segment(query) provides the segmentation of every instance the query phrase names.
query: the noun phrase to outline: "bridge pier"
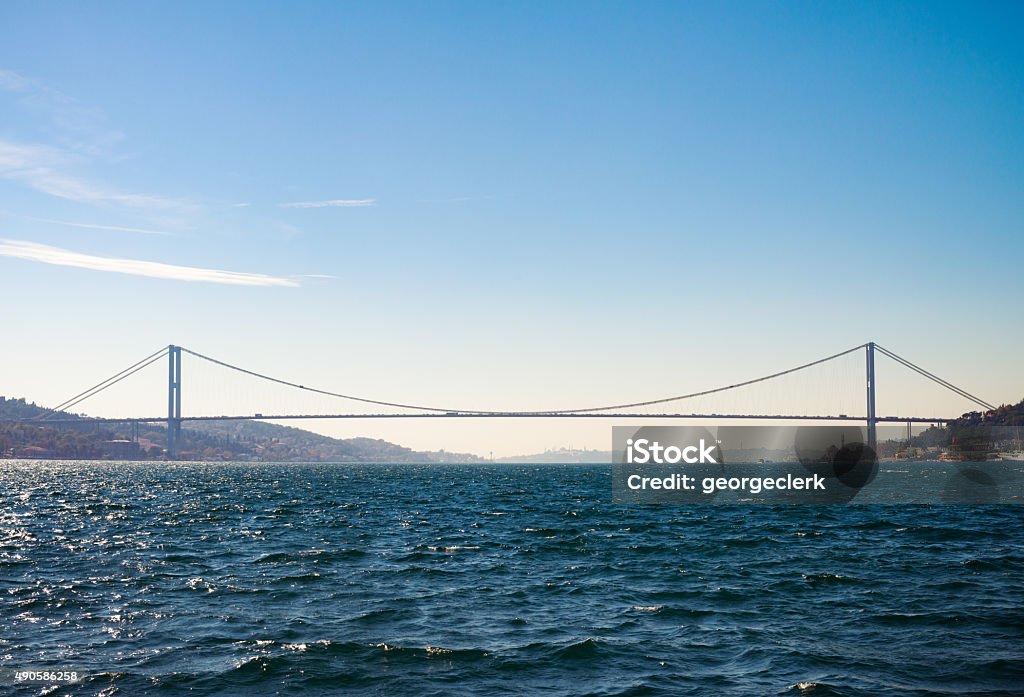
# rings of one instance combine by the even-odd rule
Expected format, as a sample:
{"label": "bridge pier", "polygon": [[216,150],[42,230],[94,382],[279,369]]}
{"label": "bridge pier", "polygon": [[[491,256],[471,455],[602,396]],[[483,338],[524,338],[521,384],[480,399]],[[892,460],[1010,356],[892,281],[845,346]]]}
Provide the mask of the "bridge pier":
{"label": "bridge pier", "polygon": [[867,444],[873,451],[877,453],[877,420],[875,408],[876,401],[875,396],[875,379],[874,360],[875,342],[868,342],[866,345],[867,412]]}
{"label": "bridge pier", "polygon": [[168,406],[167,429],[167,453],[168,459],[174,459],[177,455],[180,438],[181,422],[181,348],[174,345],[168,345]]}

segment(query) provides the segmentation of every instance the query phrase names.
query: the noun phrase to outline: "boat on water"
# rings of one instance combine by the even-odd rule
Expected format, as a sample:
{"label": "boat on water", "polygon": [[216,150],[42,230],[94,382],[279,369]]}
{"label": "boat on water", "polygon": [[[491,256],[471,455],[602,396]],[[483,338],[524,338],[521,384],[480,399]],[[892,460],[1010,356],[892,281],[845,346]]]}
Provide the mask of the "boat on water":
{"label": "boat on water", "polygon": [[999,459],[1003,461],[1007,461],[1024,462],[1024,450],[1018,450],[1016,451],[999,453]]}

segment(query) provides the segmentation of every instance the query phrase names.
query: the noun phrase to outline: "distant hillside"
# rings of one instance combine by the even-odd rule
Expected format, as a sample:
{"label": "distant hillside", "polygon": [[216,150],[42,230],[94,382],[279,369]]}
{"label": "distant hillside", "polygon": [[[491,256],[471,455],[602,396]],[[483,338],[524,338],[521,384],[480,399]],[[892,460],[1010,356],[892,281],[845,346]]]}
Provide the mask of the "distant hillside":
{"label": "distant hillside", "polygon": [[611,451],[583,450],[564,448],[546,450],[542,453],[495,458],[494,462],[509,463],[557,463],[561,464],[578,463],[609,463],[613,460]]}
{"label": "distant hillside", "polygon": [[941,426],[933,426],[912,437],[909,443],[904,439],[893,439],[879,444],[879,455],[890,458],[908,446],[923,451],[931,450],[934,457],[944,450],[963,455],[969,459],[985,460],[991,453],[1021,449],[1024,436],[1024,400],[1016,404],[1004,405],[987,412],[969,412]]}
{"label": "distant hillside", "polygon": [[983,423],[998,427],[1024,427],[1024,400],[1016,404],[1004,405],[988,412],[968,412],[955,421],[949,423],[952,428],[965,428]]}
{"label": "distant hillside", "polygon": [[994,451],[1020,449],[1024,430],[1024,399],[1015,405],[1004,405],[987,413],[971,412],[948,424],[946,429],[949,433],[951,448],[973,459],[983,459],[988,454]]}
{"label": "distant hillside", "polygon": [[[297,428],[255,421],[189,422],[183,427],[179,458],[186,460],[240,460],[350,462],[470,462],[483,461],[475,455],[442,452],[420,452],[382,440],[366,438],[337,439]],[[140,424],[138,434],[133,434],[130,424],[47,424],[45,420],[24,422],[45,414],[49,411],[22,398],[12,399],[0,396],[0,456],[45,457],[76,459],[159,459],[165,458],[166,428],[161,424]],[[58,412],[53,417],[76,419],[82,415]]]}

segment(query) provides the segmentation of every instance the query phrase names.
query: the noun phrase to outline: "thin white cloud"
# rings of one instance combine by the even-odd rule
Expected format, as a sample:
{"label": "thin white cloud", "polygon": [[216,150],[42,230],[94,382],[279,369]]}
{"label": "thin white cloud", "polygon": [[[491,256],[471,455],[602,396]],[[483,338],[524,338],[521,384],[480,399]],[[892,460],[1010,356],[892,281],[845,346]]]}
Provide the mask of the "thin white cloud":
{"label": "thin white cloud", "polygon": [[318,279],[325,279],[332,280],[337,278],[337,276],[328,274],[304,274],[301,276],[305,278]]}
{"label": "thin white cloud", "polygon": [[125,135],[106,126],[106,118],[100,110],[83,105],[76,99],[39,81],[8,69],[0,69],[0,90],[17,95],[18,103],[49,119],[58,129],[61,140],[72,149],[95,155],[104,152],[113,144],[123,139]]}
{"label": "thin white cloud", "polygon": [[60,198],[82,203],[111,203],[133,208],[154,209],[180,209],[193,207],[186,202],[154,195],[121,192],[96,185],[68,174],[64,171],[70,167],[74,159],[68,152],[48,146],[19,144],[0,139],[0,176],[23,183],[40,192]]}
{"label": "thin white cloud", "polygon": [[462,203],[476,201],[493,200],[498,197],[494,195],[474,195],[470,196],[461,196],[437,199],[420,199],[418,203]]}
{"label": "thin white cloud", "polygon": [[376,199],[370,198],[368,199],[337,199],[318,201],[311,201],[284,203],[278,205],[282,207],[289,208],[305,209],[335,207],[367,207],[376,205]]}
{"label": "thin white cloud", "polygon": [[[89,181],[73,172],[99,158],[109,159],[110,146],[124,139],[123,134],[108,127],[105,116],[100,110],[83,105],[78,100],[43,83],[12,70],[0,68],[0,92],[12,94],[15,104],[34,113],[33,122],[50,121],[56,129],[46,129],[48,133],[55,130],[55,143],[50,145],[32,144],[0,139],[0,177],[19,182],[39,192],[70,201],[93,204],[110,204],[138,209],[179,210],[195,208],[193,204],[161,196],[123,191]],[[4,103],[0,108],[9,108]]]}
{"label": "thin white cloud", "polygon": [[192,282],[204,282],[231,285],[296,287],[300,284],[292,280],[260,274],[237,272],[173,265],[149,261],[95,256],[32,242],[0,239],[0,256],[8,257],[54,265],[65,266],[155,278]]}
{"label": "thin white cloud", "polygon": [[35,87],[36,83],[15,71],[7,69],[0,69],[0,88],[12,92],[25,92]]}
{"label": "thin white cloud", "polygon": [[0,139],[0,172],[18,173],[41,169],[48,169],[60,164],[66,164],[68,157],[59,150],[51,147],[38,145],[23,145]]}
{"label": "thin white cloud", "polygon": [[165,231],[142,228],[95,224],[39,218],[27,217],[26,215],[25,219],[45,223],[87,229],[107,230],[111,231],[150,235],[168,235],[171,234]]}

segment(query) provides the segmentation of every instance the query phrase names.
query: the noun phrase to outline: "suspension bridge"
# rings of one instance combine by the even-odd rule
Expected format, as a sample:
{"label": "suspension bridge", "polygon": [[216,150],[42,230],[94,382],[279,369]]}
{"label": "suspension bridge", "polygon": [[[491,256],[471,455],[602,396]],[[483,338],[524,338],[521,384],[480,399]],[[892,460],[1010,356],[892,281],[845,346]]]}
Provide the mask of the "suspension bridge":
{"label": "suspension bridge", "polygon": [[[868,446],[876,448],[878,423],[944,423],[955,416],[879,416],[876,412],[876,354],[880,354],[986,411],[996,407],[874,342],[869,342],[826,357],[767,375],[706,390],[641,401],[553,410],[497,410],[386,401],[308,386],[245,368],[175,345],[165,347],[43,413],[19,422],[42,424],[97,423],[120,424],[166,423],[168,457],[176,456],[183,422],[198,421],[353,419],[439,419],[492,418],[507,419],[540,418],[692,419],[741,419],[787,421],[861,422],[866,423]],[[747,388],[796,374],[858,353],[864,353],[864,414],[702,413],[661,412],[650,409]],[[273,408],[241,414],[186,415],[182,410],[183,379],[182,354],[209,365],[289,390],[390,411],[353,412],[275,413]],[[163,360],[167,361],[166,414],[110,418],[69,415],[69,410],[106,391],[148,367]]]}

